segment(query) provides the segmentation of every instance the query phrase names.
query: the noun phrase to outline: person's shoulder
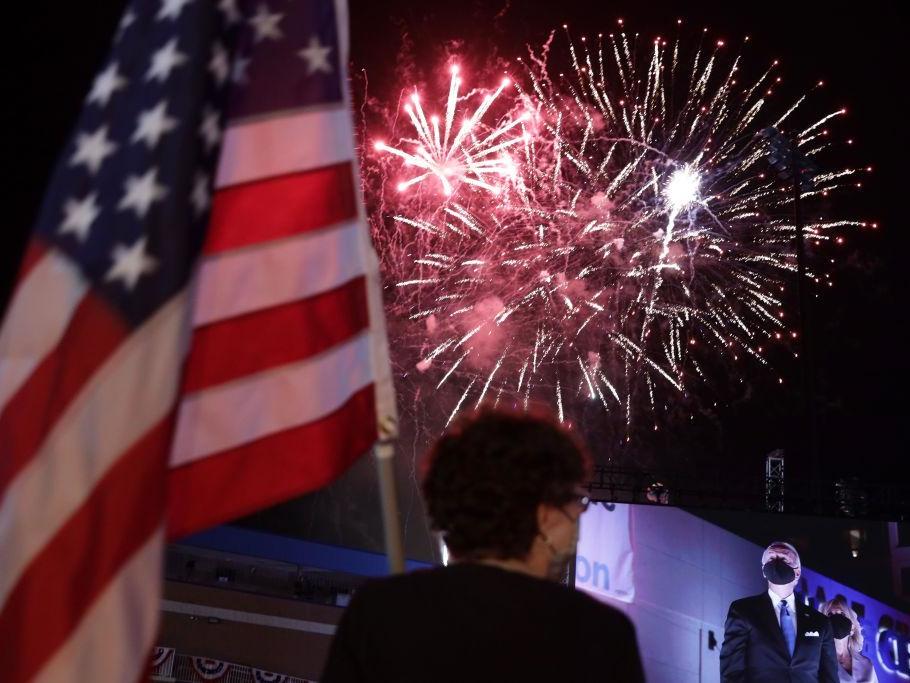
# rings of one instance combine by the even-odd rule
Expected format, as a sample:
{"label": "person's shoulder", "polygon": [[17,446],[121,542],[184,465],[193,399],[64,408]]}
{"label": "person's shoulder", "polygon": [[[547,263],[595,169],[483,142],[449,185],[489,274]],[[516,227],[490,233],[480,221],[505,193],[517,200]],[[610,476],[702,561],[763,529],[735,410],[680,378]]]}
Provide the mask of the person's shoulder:
{"label": "person's shoulder", "polygon": [[797,605],[802,611],[804,616],[808,616],[812,624],[816,627],[830,628],[830,622],[828,617],[820,612],[813,606],[805,601],[801,595],[797,597]]}
{"label": "person's shoulder", "polygon": [[744,618],[751,621],[754,617],[769,601],[767,593],[758,594],[739,598],[731,602],[728,612],[728,616],[732,618]]}
{"label": "person's shoulder", "polygon": [[633,630],[632,622],[626,614],[617,608],[600,601],[581,590],[568,589],[558,586],[554,586],[567,594],[568,600],[572,602],[579,613],[584,615],[594,621],[609,627]]}
{"label": "person's shoulder", "polygon": [[857,652],[853,653],[854,675],[859,679],[864,677],[868,677],[869,672],[873,670],[874,666],[872,660],[861,653]]}
{"label": "person's shoulder", "polygon": [[400,599],[405,595],[420,589],[443,581],[445,568],[435,568],[422,569],[407,573],[378,578],[370,578],[356,590],[353,601],[361,605]]}
{"label": "person's shoulder", "polygon": [[730,606],[731,610],[735,608],[739,610],[749,610],[762,605],[769,600],[767,593],[760,593],[758,594],[739,598],[733,601]]}

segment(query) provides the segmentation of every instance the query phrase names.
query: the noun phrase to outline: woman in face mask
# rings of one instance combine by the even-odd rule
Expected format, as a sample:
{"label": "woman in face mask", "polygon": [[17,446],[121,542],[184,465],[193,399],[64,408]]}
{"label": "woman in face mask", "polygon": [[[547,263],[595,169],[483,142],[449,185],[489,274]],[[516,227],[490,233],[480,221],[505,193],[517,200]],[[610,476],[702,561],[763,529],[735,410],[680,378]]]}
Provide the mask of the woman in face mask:
{"label": "woman in face mask", "polygon": [[438,439],[427,458],[422,492],[434,527],[443,534],[452,561],[445,566],[377,580],[358,588],[338,627],[321,680],[325,683],[442,683],[472,681],[529,681],[645,683],[633,626],[625,615],[580,591],[570,590],[558,583],[575,554],[581,516],[590,501],[583,485],[590,477],[588,457],[573,435],[549,419],[522,412],[482,411],[465,417]]}
{"label": "woman in face mask", "polygon": [[879,683],[871,660],[861,653],[864,639],[856,614],[841,595],[833,599],[818,606],[819,611],[829,617],[834,636],[837,655],[839,679],[841,683]]}

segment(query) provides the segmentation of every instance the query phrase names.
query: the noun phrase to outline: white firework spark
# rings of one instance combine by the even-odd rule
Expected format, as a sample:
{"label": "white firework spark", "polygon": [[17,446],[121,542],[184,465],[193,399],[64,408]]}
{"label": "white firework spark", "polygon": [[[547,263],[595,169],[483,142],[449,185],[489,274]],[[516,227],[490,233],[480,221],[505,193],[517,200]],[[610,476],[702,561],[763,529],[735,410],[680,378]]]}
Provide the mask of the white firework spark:
{"label": "white firework spark", "polygon": [[[412,154],[383,144],[377,149],[404,159],[418,173],[402,184],[418,191],[381,198],[382,215],[374,216],[374,235],[391,288],[388,308],[393,319],[402,320],[396,345],[415,354],[416,369],[433,375],[436,388],[455,383],[459,397],[450,421],[472,395],[476,407],[490,394],[525,406],[533,396],[552,403],[562,417],[577,402],[592,401],[632,422],[638,405],[653,415],[660,400],[673,400],[709,378],[708,368],[747,357],[764,366],[769,345],[789,338],[781,292],[796,270],[792,191],[766,172],[767,143],[756,135],[763,122],[784,125],[800,117],[808,99],[802,98],[775,118],[767,95],[775,80],[776,63],[749,84],[740,83],[741,57],[725,57],[722,47],[687,49],[658,39],[643,47],[623,32],[579,48],[569,39],[570,72],[554,75],[546,59],[534,53],[511,89],[503,81],[453,135],[459,80],[453,71],[444,124],[424,116],[419,96],[412,97],[408,114],[417,134]],[[793,127],[796,145],[813,159],[832,144],[825,125],[842,109]],[[828,196],[859,169],[829,168],[817,173],[802,197]],[[839,218],[814,220],[805,228],[813,247],[862,222]],[[492,124],[481,123],[495,99],[506,109]],[[438,180],[442,193],[423,187],[430,177]],[[387,160],[378,162],[383,179],[391,175]],[[464,184],[482,192],[456,192]]]}

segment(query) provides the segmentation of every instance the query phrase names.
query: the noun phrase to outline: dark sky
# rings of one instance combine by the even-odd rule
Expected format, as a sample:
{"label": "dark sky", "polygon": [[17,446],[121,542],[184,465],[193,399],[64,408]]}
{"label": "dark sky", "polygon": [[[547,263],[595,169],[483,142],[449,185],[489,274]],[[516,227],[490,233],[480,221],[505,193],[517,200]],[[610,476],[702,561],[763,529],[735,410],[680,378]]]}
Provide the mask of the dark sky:
{"label": "dark sky", "polygon": [[[370,93],[381,95],[402,85],[396,78],[395,57],[405,45],[427,73],[449,53],[510,58],[524,53],[524,44],[540,45],[550,31],[566,22],[575,35],[614,31],[621,17],[628,32],[640,31],[644,36],[674,35],[678,18],[684,19],[683,35],[693,40],[705,26],[711,35],[737,45],[746,34],[752,38],[745,62],[755,68],[777,57],[783,62],[781,98],[794,98],[820,79],[827,83],[814,106],[821,112],[846,106],[850,116],[831,128],[841,139],[852,138],[857,142],[839,162],[874,166],[873,175],[863,179],[865,190],[839,197],[829,213],[880,222],[879,231],[848,235],[844,246],[823,257],[835,257],[834,286],[811,304],[812,331],[817,359],[820,477],[859,476],[872,480],[893,481],[907,442],[907,403],[903,389],[908,378],[906,343],[908,287],[902,271],[909,240],[900,204],[904,177],[906,90],[899,75],[907,65],[894,6],[879,2],[856,4],[850,13],[834,11],[832,5],[809,1],[778,5],[758,3],[632,3],[530,2],[418,3],[397,0],[383,3],[354,3],[353,42],[354,65],[368,71]],[[788,451],[788,476],[810,477],[809,459],[801,454],[798,364],[784,362],[780,368],[789,385],[784,390],[775,385],[777,374],[751,370],[752,398],[717,408],[700,431],[671,430],[641,458],[648,466],[674,468],[677,464],[758,474],[766,453],[780,446]]]}
{"label": "dark sky", "polygon": [[[394,65],[406,33],[416,56],[432,66],[456,40],[464,41],[466,51],[488,56],[495,48],[505,59],[522,53],[524,43],[539,44],[550,30],[566,22],[580,33],[614,30],[617,17],[624,17],[626,29],[651,35],[671,33],[680,17],[693,32],[707,25],[712,35],[732,40],[751,35],[750,59],[760,64],[776,56],[784,62],[783,74],[794,93],[822,78],[829,84],[821,103],[847,107],[851,115],[837,127],[840,135],[856,138],[855,161],[876,168],[863,192],[839,206],[838,212],[880,222],[879,231],[853,236],[839,252],[835,286],[812,307],[817,354],[823,476],[857,475],[870,480],[899,481],[898,469],[908,443],[906,384],[908,380],[908,291],[904,261],[910,239],[904,215],[907,141],[906,43],[896,4],[877,0],[852,4],[849,13],[818,2],[761,3],[577,2],[433,2],[352,0],[352,60],[356,70],[367,69],[373,94],[396,88]],[[25,5],[17,30],[28,37],[6,69],[5,107],[13,122],[7,130],[7,206],[13,206],[3,229],[9,246],[2,250],[0,290],[5,298],[52,166],[73,125],[92,78],[102,62],[124,3],[101,0],[90,4],[34,2]],[[775,387],[772,376],[756,379],[753,399],[715,414],[724,431],[720,445],[686,461],[704,467],[759,472],[766,452],[780,445],[796,454],[787,465],[800,474],[808,474],[807,459],[799,455],[794,396]],[[686,433],[680,431],[666,447],[667,454],[687,450]],[[796,366],[785,369],[797,381]],[[675,466],[669,454],[662,465]]]}

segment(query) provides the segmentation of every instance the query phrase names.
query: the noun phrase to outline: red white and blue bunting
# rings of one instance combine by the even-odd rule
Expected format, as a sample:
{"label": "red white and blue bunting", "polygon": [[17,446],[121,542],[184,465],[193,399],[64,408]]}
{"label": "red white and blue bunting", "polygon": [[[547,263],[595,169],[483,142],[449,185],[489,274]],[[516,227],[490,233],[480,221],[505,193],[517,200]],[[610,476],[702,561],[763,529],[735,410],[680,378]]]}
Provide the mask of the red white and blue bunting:
{"label": "red white and blue bunting", "polygon": [[163,647],[154,647],[151,659],[152,674],[159,676],[168,677],[172,676],[174,664],[176,659],[175,648]]}
{"label": "red white and blue bunting", "polygon": [[[192,680],[215,681],[241,680],[253,683],[319,683],[312,680],[273,672],[244,665],[203,657],[192,656],[177,652],[174,647],[154,647],[152,654],[152,675],[169,679],[175,676],[190,676],[190,667],[195,674]],[[188,680],[186,677],[179,680]]]}
{"label": "red white and blue bunting", "polygon": [[227,662],[200,657],[192,657],[192,662],[193,668],[198,675],[205,680],[218,680],[224,677],[230,669],[231,665]]}
{"label": "red white and blue bunting", "polygon": [[156,668],[160,667],[174,655],[175,648],[161,647],[155,647],[152,656],[152,667]]}

